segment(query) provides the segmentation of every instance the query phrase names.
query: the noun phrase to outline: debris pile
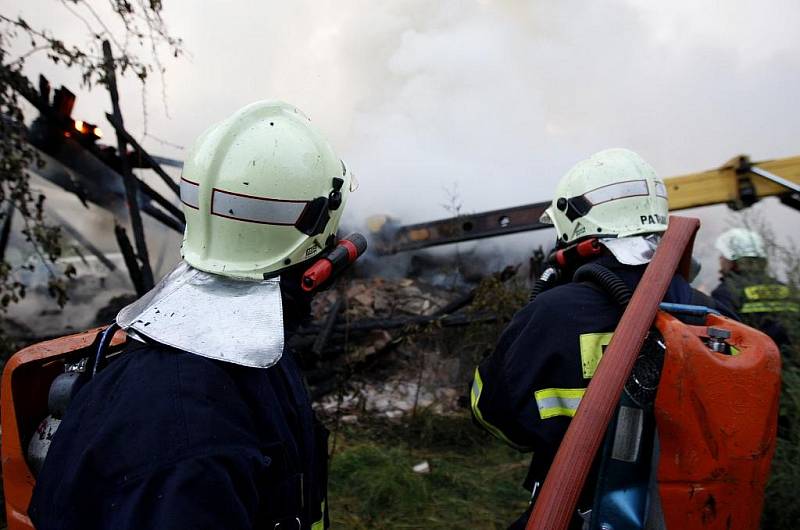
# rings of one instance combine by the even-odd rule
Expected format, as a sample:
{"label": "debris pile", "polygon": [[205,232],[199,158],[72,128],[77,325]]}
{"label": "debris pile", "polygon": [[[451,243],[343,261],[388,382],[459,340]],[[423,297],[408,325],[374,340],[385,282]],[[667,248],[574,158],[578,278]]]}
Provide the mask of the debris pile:
{"label": "debris pile", "polygon": [[[494,342],[484,334],[470,344],[463,344],[471,327],[497,323],[499,317],[497,313],[473,303],[481,286],[450,290],[416,279],[393,279],[373,277],[364,279],[350,278],[343,280],[337,288],[318,295],[312,308],[313,323],[301,329],[288,341],[300,360],[319,411],[326,415],[337,414],[343,421],[356,422],[359,415],[368,414],[396,418],[424,409],[440,414],[447,414],[464,405],[466,385],[474,365],[476,352],[481,353]],[[516,269],[510,268],[489,278],[502,282],[514,276]]]}
{"label": "debris pile", "polygon": [[369,318],[391,318],[401,315],[431,315],[443,308],[453,297],[453,293],[409,278],[391,279],[376,277],[360,280],[352,280],[345,282],[341,291],[327,291],[316,298],[314,316],[321,319],[323,312],[327,312],[335,299],[343,294],[348,303],[344,315],[354,320]]}

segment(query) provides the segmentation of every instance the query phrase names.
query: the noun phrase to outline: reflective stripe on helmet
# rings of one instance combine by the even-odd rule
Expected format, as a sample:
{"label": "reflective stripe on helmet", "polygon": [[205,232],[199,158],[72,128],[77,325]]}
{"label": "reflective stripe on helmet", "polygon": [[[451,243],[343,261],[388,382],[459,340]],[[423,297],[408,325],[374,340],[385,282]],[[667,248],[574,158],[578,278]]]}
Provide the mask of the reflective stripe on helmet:
{"label": "reflective stripe on helmet", "polygon": [[188,180],[182,177],[180,181],[180,200],[185,205],[195,209],[199,209],[199,184]]}
{"label": "reflective stripe on helmet", "polygon": [[658,197],[661,197],[668,200],[668,196],[665,184],[663,182],[659,181],[655,181],[655,192]]}
{"label": "reflective stripe on helmet", "polygon": [[283,200],[252,196],[225,191],[214,188],[212,193],[211,214],[236,220],[264,224],[294,226],[307,206],[308,201],[299,201]]}
{"label": "reflective stripe on helmet", "polygon": [[642,196],[646,196],[649,194],[646,180],[633,180],[609,184],[584,193],[583,195],[592,205],[596,205],[614,200],[631,197]]}
{"label": "reflective stripe on helmet", "polygon": [[586,389],[571,389],[550,388],[541,390],[535,392],[535,396],[537,405],[541,419],[547,419],[552,417],[561,416],[573,417],[578,409],[581,399],[585,393]]}

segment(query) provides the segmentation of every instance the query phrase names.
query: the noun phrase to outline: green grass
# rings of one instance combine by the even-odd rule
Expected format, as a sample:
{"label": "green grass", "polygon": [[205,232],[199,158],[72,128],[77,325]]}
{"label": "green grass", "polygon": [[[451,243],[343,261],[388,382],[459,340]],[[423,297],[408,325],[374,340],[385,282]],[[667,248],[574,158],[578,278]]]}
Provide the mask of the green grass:
{"label": "green grass", "polygon": [[[448,529],[457,528],[504,528],[521,514],[527,506],[527,493],[521,488],[530,457],[507,448],[472,425],[466,414],[455,417],[439,417],[422,413],[416,419],[400,424],[372,420],[368,425],[342,427],[338,434],[329,483],[329,509],[333,528],[362,529],[404,528]],[[424,460],[429,462],[431,470],[428,474],[413,473],[412,466]]]}

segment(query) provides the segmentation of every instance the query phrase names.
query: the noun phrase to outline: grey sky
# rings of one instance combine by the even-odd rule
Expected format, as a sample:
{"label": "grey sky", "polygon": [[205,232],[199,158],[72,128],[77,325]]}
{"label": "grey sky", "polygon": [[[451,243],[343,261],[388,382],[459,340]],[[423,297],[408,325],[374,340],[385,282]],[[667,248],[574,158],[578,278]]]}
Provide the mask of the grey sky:
{"label": "grey sky", "polygon": [[[559,177],[574,163],[599,149],[621,145],[640,152],[664,176],[712,168],[743,152],[758,160],[800,154],[800,118],[796,102],[800,87],[800,3],[790,0],[764,2],[752,0],[650,2],[645,0],[561,1],[393,1],[304,0],[300,1],[166,0],[165,20],[173,33],[184,38],[190,58],[167,61],[166,94],[171,118],[165,117],[157,78],[148,90],[149,132],[186,147],[205,127],[255,99],[280,98],[299,106],[323,130],[362,182],[348,213],[353,220],[375,212],[390,212],[409,222],[444,216],[445,188],[456,183],[466,212],[548,199]],[[35,22],[86,40],[84,27],[55,0],[8,1],[2,12],[23,14]],[[126,125],[139,136],[143,130],[139,84],[130,78],[121,86]],[[106,93],[97,89],[92,98],[81,93],[75,115],[106,124],[101,114],[110,107]],[[43,70],[53,82],[79,88],[78,77],[37,58],[29,63],[30,76]],[[766,218],[781,221],[780,233],[787,234],[800,218],[773,201],[759,207]],[[722,207],[702,210],[705,226],[701,240],[707,242],[731,219]],[[182,153],[147,138],[143,142],[155,152],[179,157]],[[705,244],[700,253],[713,254]]]}

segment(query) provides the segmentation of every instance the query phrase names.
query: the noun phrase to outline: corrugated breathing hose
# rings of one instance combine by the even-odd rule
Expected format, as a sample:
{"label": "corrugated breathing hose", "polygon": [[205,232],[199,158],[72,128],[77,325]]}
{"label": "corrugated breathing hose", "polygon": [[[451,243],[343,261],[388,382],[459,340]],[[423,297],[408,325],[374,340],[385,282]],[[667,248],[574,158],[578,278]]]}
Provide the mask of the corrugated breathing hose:
{"label": "corrugated breathing hose", "polygon": [[553,267],[549,267],[541,274],[532,287],[529,298],[529,303],[534,301],[535,298],[544,291],[550,288],[555,281],[557,280],[559,275],[558,270]]}
{"label": "corrugated breathing hose", "polygon": [[623,307],[627,305],[632,296],[632,291],[629,286],[622,281],[617,275],[605,267],[597,263],[588,263],[578,268],[573,277],[574,282],[590,281],[601,286],[615,301]]}

